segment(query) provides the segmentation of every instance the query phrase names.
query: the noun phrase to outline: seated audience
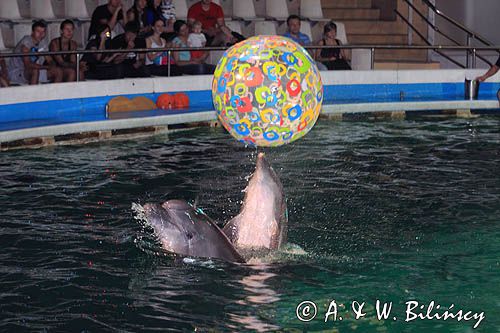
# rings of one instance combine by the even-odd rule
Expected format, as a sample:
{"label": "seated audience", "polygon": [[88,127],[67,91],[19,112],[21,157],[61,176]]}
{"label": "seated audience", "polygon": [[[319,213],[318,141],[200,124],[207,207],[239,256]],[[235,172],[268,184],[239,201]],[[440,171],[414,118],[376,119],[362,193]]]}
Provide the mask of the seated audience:
{"label": "seated audience", "polygon": [[[299,16],[295,15],[290,15],[287,19],[287,32],[282,36],[289,38],[293,40],[300,45],[305,47],[311,45],[311,41],[308,35],[304,34],[305,33],[300,32],[301,24],[301,20]],[[320,62],[315,61],[319,70],[327,70],[326,66]]]}
{"label": "seated audience", "polygon": [[[214,74],[215,66],[204,63],[208,56],[207,52],[203,57],[199,58],[192,58],[190,51],[174,51],[173,55],[175,62],[179,69],[182,74]],[[174,30],[177,35],[172,42],[174,47],[188,47],[188,42],[189,30],[188,26],[186,22],[181,20],[177,20],[174,25]]]}
{"label": "seated audience", "polygon": [[89,39],[94,38],[98,36],[97,29],[98,25],[108,25],[113,33],[118,23],[122,27],[127,23],[126,18],[124,15],[124,13],[121,0],[109,0],[107,4],[99,6],[95,9],[92,15],[91,22],[88,35]]}
{"label": "seated audience", "polygon": [[[195,20],[192,26],[192,32],[189,34],[188,39],[188,43],[189,47],[205,47],[207,42],[205,36],[202,32],[202,26],[201,22]],[[202,58],[205,54],[205,52],[200,50],[192,50],[191,53],[192,58]]]}
{"label": "seated audience", "polygon": [[[56,66],[51,57],[41,57],[34,55],[29,56],[17,57],[11,58],[9,69],[9,76],[11,81],[18,84],[23,84],[28,83],[32,85],[48,80],[52,82],[62,82],[63,70]],[[32,34],[24,36],[15,48],[14,53],[32,53],[45,51],[49,50],[45,39],[47,27],[45,23],[41,21],[35,21],[32,26]]]}
{"label": "seated audience", "polygon": [[[146,65],[150,74],[157,76],[168,76],[168,60],[169,54],[165,51],[160,51],[156,52],[151,52],[146,54]],[[152,35],[146,39],[146,45],[148,49],[153,49],[166,48],[168,45],[165,39],[161,37],[162,34],[165,27],[164,21],[159,17],[153,24],[153,35]],[[180,75],[179,71],[176,65],[170,60],[170,76]]]}
{"label": "seated audience", "polygon": [[302,46],[307,46],[311,45],[311,41],[308,35],[304,34],[305,33],[300,32],[301,24],[301,20],[299,16],[295,15],[290,15],[287,19],[287,32],[284,33],[283,36],[291,39]]}
{"label": "seated audience", "polygon": [[221,7],[210,0],[201,0],[190,7],[188,11],[188,22],[191,27],[195,21],[200,21],[202,25],[202,32],[206,35],[207,45],[216,46],[224,45],[233,37],[229,28],[225,24],[223,11]]}
{"label": "seated audience", "polygon": [[[144,63],[145,56],[143,53],[139,54],[134,52],[128,53],[119,53],[113,60],[114,64],[122,66],[122,72],[125,77],[146,77],[150,76]],[[146,46],[144,40],[141,41],[145,46],[137,46],[139,27],[133,22],[128,22],[125,27],[125,32],[122,34],[117,36],[112,40],[111,45],[112,49],[129,49],[142,48]]]}
{"label": "seated audience", "polygon": [[[120,54],[98,53],[94,53],[92,54],[85,54],[82,59],[82,65],[86,70],[85,77],[90,79],[103,80],[123,78],[123,74],[122,67],[113,63],[113,60]],[[107,25],[99,25],[96,29],[96,37],[88,42],[85,50],[103,50],[112,49],[111,44],[111,28]]]}
{"label": "seated audience", "polygon": [[[73,39],[72,41],[74,30],[74,23],[70,20],[64,20],[60,26],[61,36],[52,40],[49,45],[50,51],[72,51],[77,50],[77,44]],[[77,59],[76,55],[65,54],[67,55],[56,55],[52,57],[57,67],[61,68],[63,72],[63,82],[69,82],[76,81],[76,71]],[[81,70],[80,79],[84,80],[84,72],[85,71]]]}
{"label": "seated audience", "polygon": [[0,87],[8,87],[10,84],[8,74],[7,66],[4,58],[0,58]]}
{"label": "seated audience", "polygon": [[[351,70],[351,67],[348,62],[344,49],[332,48],[330,49],[317,49],[315,52],[315,59],[323,64],[330,70]],[[325,45],[338,46],[342,45],[341,41],[336,38],[337,28],[336,24],[333,22],[328,22],[324,27],[323,39],[319,41],[319,45],[323,46]]]}

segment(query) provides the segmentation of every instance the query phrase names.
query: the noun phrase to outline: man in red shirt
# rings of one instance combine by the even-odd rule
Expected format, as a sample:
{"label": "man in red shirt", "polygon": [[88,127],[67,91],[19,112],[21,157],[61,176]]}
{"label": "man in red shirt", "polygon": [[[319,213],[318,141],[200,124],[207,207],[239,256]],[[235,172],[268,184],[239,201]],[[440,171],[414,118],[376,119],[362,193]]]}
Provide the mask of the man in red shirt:
{"label": "man in red shirt", "polygon": [[224,44],[228,39],[230,40],[232,36],[231,31],[225,26],[223,9],[221,7],[210,0],[201,0],[191,6],[188,11],[188,23],[191,27],[195,21],[200,21],[202,24],[202,30],[207,38],[207,45],[212,45],[212,46]]}

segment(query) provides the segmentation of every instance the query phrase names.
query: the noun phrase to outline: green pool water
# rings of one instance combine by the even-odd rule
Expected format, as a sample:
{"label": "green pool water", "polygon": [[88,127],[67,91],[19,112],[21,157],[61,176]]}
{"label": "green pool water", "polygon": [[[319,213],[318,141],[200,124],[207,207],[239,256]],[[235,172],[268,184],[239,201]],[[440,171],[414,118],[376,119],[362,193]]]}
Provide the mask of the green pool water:
{"label": "green pool water", "polygon": [[[241,332],[264,331],[295,332],[500,332],[500,118],[483,117],[471,120],[414,120],[383,122],[346,122],[320,121],[306,137],[288,146],[263,150],[283,182],[289,209],[289,241],[305,250],[307,255],[277,253],[270,261],[252,265],[236,265],[214,260],[180,259],[165,255],[149,230],[136,220],[131,203],[159,202],[176,198],[194,202],[222,225],[238,213],[247,180],[253,169],[257,151],[240,145],[221,129],[200,129],[128,141],[3,152],[0,159],[0,199],[2,210],[0,221],[0,332],[81,332]],[[423,317],[434,300],[433,314],[468,312],[470,320],[418,318],[407,322],[406,303],[414,301],[426,308],[412,310]],[[308,323],[297,318],[297,306],[306,300],[314,303],[318,311],[313,319],[313,307],[299,309],[299,315],[310,315]],[[393,307],[386,320],[377,317],[377,300]],[[357,319],[351,306],[365,302]],[[337,305],[337,316],[324,316]],[[480,314],[484,317],[475,330],[478,319]]]}

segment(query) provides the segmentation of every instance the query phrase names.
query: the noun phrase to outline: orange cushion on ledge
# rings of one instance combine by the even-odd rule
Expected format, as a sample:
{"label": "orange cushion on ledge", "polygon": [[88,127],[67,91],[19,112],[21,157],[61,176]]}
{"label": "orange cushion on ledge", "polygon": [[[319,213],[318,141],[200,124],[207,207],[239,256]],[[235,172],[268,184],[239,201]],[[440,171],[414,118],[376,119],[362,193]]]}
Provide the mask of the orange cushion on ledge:
{"label": "orange cushion on ledge", "polygon": [[178,93],[173,96],[174,103],[174,107],[177,109],[185,109],[189,108],[190,100],[189,102],[189,97],[184,93]]}

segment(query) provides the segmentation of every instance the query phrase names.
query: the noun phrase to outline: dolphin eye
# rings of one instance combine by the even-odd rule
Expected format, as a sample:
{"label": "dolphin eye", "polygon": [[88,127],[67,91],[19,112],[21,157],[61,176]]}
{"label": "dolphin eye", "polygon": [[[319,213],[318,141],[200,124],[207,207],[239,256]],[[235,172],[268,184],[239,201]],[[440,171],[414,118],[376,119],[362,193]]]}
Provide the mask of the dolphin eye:
{"label": "dolphin eye", "polygon": [[193,234],[189,232],[186,234],[186,236],[190,241],[193,237]]}

